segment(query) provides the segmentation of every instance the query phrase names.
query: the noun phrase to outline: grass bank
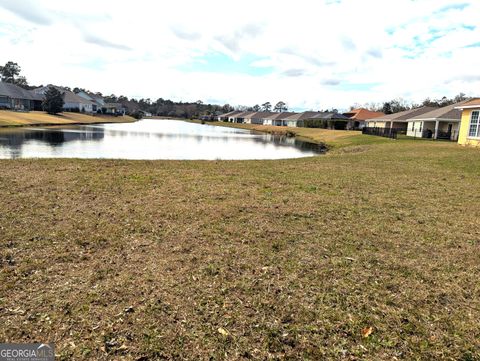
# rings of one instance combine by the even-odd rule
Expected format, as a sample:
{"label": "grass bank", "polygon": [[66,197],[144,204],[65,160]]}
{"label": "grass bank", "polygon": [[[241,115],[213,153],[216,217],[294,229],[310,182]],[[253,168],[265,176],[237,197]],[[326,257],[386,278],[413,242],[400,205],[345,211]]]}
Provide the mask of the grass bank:
{"label": "grass bank", "polygon": [[261,359],[476,360],[480,359],[480,264],[479,260],[480,240],[480,151],[447,143],[392,141],[361,147],[348,147],[314,158],[273,161],[187,161],[35,160],[0,161],[0,271],[0,340],[12,342],[55,342],[59,359],[94,360],[221,359],[236,360]]}
{"label": "grass bank", "polygon": [[40,125],[44,126],[49,125],[87,124],[102,123],[114,123],[133,122],[136,120],[132,117],[128,116],[117,117],[104,115],[95,115],[95,116],[79,113],[73,113],[67,112],[57,115],[51,115],[44,112],[37,111],[25,112],[17,112],[0,110],[0,127],[8,127],[29,126]]}

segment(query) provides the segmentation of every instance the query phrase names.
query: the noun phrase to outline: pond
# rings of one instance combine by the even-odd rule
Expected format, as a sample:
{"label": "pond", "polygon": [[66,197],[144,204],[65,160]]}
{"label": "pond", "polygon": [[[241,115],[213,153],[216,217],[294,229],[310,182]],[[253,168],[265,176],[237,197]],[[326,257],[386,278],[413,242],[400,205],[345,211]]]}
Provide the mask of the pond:
{"label": "pond", "polygon": [[257,133],[247,130],[198,124],[175,120],[159,119],[147,119],[132,123],[101,124],[89,125],[46,127],[34,127],[10,129],[0,129],[0,159],[29,158],[94,158],[151,160],[158,159],[197,160],[210,160],[223,159],[227,160],[260,159],[283,159],[313,156],[322,152],[323,148],[318,145],[300,141],[291,137]]}

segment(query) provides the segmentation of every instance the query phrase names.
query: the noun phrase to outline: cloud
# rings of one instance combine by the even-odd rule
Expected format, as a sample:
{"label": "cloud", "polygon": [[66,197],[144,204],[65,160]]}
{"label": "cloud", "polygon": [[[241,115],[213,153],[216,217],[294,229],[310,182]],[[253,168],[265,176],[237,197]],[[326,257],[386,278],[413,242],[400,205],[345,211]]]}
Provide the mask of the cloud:
{"label": "cloud", "polygon": [[171,29],[174,34],[179,38],[185,40],[191,41],[195,41],[199,40],[202,36],[200,33],[194,32],[190,32],[180,28],[179,26],[173,26]]}
{"label": "cloud", "polygon": [[94,35],[90,34],[84,34],[84,38],[85,42],[103,47],[106,47],[114,49],[127,51],[132,49],[126,45],[114,43]]}
{"label": "cloud", "polygon": [[282,74],[289,77],[298,77],[306,75],[306,71],[303,69],[289,69],[285,71]]}
{"label": "cloud", "polygon": [[382,51],[379,49],[371,49],[366,52],[367,56],[368,55],[375,58],[380,59],[383,57]]}
{"label": "cloud", "polygon": [[[480,0],[401,0],[389,1],[367,0],[320,1],[298,0],[293,3],[287,0],[244,0],[240,2],[227,2],[219,0],[159,2],[137,0],[133,3],[110,0],[82,0],[82,6],[63,0],[0,0],[0,65],[10,60],[16,61],[31,84],[56,83],[73,87],[77,86],[105,93],[155,99],[159,97],[188,101],[215,99],[219,102],[249,105],[282,99],[295,109],[347,108],[353,103],[380,102],[399,97],[418,102],[427,97],[453,96],[462,91],[470,95],[478,95],[480,80],[477,76],[480,53],[480,30],[471,14],[480,14]],[[32,56],[32,54],[55,54],[55,56]]]}
{"label": "cloud", "polygon": [[326,80],[322,80],[321,83],[322,85],[333,86],[339,85],[342,82],[338,79],[324,79]]}
{"label": "cloud", "polygon": [[51,25],[53,22],[53,18],[47,14],[47,13],[37,6],[37,2],[35,2],[28,0],[0,0],[0,6],[10,11],[19,17],[23,18],[23,19],[38,25]]}

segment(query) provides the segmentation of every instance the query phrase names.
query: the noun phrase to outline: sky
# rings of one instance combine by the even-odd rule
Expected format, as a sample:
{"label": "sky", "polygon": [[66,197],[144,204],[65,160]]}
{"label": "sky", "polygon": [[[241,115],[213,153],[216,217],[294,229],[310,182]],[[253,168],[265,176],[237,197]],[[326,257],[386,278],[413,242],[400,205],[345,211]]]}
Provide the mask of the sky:
{"label": "sky", "polygon": [[462,92],[472,96],[480,96],[480,1],[412,0],[279,0],[243,1],[191,0],[160,1],[142,0],[131,1],[115,0],[0,0],[0,65],[12,60],[18,63],[30,84],[51,84],[85,88],[92,91],[138,98],[164,99],[250,106],[267,102],[285,101],[292,110],[346,109],[353,104],[378,103],[400,97],[408,101],[419,102],[426,98],[450,97]]}

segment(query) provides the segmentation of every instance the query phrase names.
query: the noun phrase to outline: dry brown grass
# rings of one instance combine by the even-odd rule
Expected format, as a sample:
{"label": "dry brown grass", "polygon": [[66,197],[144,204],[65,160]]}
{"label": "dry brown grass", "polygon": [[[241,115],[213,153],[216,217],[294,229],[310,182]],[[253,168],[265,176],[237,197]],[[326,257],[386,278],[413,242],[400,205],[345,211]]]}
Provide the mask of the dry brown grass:
{"label": "dry brown grass", "polygon": [[67,112],[57,115],[51,115],[44,112],[37,111],[27,112],[17,112],[0,110],[0,126],[13,126],[36,125],[52,125],[75,124],[86,124],[112,122],[132,122],[136,120],[129,116],[118,117],[102,115],[97,115],[93,116],[80,113],[71,113]]}
{"label": "dry brown grass", "polygon": [[120,360],[205,359],[405,360],[478,360],[480,356],[480,204],[480,151],[445,143],[390,142],[352,151],[333,152],[314,158],[279,161],[152,161],[30,160],[0,161],[0,233],[1,255],[0,292],[0,339],[9,342],[55,341],[60,359]]}

